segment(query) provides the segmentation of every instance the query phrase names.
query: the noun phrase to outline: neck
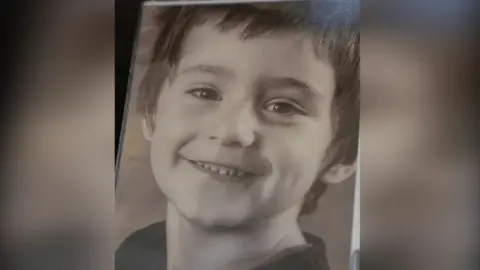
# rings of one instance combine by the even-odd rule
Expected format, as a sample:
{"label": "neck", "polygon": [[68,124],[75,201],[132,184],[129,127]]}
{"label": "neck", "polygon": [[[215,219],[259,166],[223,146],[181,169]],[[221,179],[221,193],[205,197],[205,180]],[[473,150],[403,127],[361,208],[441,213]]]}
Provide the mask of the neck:
{"label": "neck", "polygon": [[257,221],[251,225],[238,228],[212,229],[192,222],[181,216],[173,205],[169,204],[167,208],[167,258],[169,270],[186,270],[190,269],[203,270],[240,270],[251,269],[261,264],[271,257],[283,250],[306,243],[297,223],[298,207],[267,219]]}

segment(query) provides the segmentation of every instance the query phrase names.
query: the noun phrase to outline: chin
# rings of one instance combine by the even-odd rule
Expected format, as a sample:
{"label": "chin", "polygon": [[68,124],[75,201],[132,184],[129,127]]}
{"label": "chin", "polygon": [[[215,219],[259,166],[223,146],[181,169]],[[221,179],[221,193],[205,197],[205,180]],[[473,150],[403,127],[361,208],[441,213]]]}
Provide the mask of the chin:
{"label": "chin", "polygon": [[235,207],[223,207],[220,209],[212,207],[208,209],[196,209],[196,211],[187,212],[183,212],[183,216],[188,220],[196,224],[200,225],[204,227],[219,228],[234,228],[244,226],[248,224],[253,218],[254,214],[249,211],[239,211],[239,209]]}
{"label": "chin", "polygon": [[235,228],[240,227],[243,225],[245,225],[243,221],[238,219],[231,219],[223,217],[194,217],[191,219],[191,223],[192,222],[206,228],[216,229],[225,228]]}

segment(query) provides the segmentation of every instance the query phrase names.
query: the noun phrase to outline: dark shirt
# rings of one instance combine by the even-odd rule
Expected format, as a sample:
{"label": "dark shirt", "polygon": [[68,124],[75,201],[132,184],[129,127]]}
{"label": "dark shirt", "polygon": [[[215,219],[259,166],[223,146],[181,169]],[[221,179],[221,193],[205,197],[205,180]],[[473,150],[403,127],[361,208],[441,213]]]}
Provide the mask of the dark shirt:
{"label": "dark shirt", "polygon": [[[159,222],[146,227],[135,232],[124,241],[117,250],[115,256],[115,270],[167,270],[166,227],[165,222]],[[309,233],[303,233],[308,245],[301,247],[291,249],[280,254],[255,270],[329,270],[327,262],[325,246],[323,240]]]}

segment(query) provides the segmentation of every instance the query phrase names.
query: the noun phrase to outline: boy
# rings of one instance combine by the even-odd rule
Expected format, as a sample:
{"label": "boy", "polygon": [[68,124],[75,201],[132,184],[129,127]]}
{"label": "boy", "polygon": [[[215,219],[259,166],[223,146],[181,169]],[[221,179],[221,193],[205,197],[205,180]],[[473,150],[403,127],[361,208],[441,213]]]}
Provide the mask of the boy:
{"label": "boy", "polygon": [[301,232],[296,219],[300,214],[313,211],[326,184],[342,182],[354,173],[358,138],[358,47],[359,37],[354,31],[316,25],[292,12],[249,5],[216,5],[164,8],[160,16],[162,27],[155,47],[152,62],[141,86],[138,108],[144,117],[144,135],[151,144],[151,165],[156,182],[168,200],[166,223],[154,224],[131,235],[119,248],[116,255],[116,269],[242,270],[247,269],[328,269],[322,239]]}

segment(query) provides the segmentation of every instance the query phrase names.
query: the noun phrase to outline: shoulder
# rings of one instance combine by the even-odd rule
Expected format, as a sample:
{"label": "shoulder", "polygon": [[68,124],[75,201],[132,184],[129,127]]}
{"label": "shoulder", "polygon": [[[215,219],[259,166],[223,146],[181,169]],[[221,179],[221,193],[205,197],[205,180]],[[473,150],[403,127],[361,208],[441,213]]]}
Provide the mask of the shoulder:
{"label": "shoulder", "polygon": [[308,233],[303,233],[308,245],[293,248],[285,251],[277,255],[264,265],[255,270],[295,270],[299,269],[306,270],[329,270],[328,261],[326,255],[326,250],[324,241],[318,237]]}
{"label": "shoulder", "polygon": [[115,253],[115,270],[145,270],[156,269],[156,270],[164,268],[166,263],[166,241],[165,222],[158,222],[160,223],[155,223],[139,230],[135,232],[125,239]]}
{"label": "shoulder", "polygon": [[[159,222],[148,226],[135,232],[125,239],[117,250],[115,256],[115,270],[153,270],[166,269],[166,227],[164,222]],[[307,270],[329,270],[326,254],[326,249],[324,241],[320,238],[314,235],[307,233],[303,233],[308,245],[306,246],[288,250],[281,254],[274,260],[257,270],[268,270],[272,269],[279,270],[294,270],[298,269]]]}
{"label": "shoulder", "polygon": [[312,246],[313,248],[319,252],[324,253],[326,253],[326,246],[324,240],[321,238],[312,234],[305,232],[303,232],[303,235],[307,243]]}
{"label": "shoulder", "polygon": [[323,239],[312,234],[304,232],[304,236],[307,242],[311,247],[303,254],[305,259],[310,262],[312,267],[305,269],[325,270],[330,270],[328,263],[327,254],[327,250],[326,245]]}

